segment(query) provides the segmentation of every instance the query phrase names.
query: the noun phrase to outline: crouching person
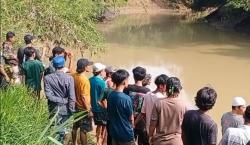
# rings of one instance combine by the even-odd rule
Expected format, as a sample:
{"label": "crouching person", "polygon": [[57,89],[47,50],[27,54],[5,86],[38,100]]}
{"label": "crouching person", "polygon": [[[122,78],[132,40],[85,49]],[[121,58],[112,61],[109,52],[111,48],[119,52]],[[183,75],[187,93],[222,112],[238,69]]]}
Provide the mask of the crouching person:
{"label": "crouching person", "polygon": [[[48,107],[49,109],[50,117],[52,117],[58,112],[55,125],[59,125],[65,122],[75,110],[75,102],[76,98],[75,97],[75,93],[74,82],[73,77],[63,72],[65,61],[64,57],[60,56],[53,58],[53,65],[56,70],[54,73],[45,76],[44,80],[44,84],[45,94],[48,100]],[[64,142],[66,136],[68,131],[66,128],[64,128],[58,132],[59,136],[59,141]]]}
{"label": "crouching person", "polygon": [[109,126],[110,134],[112,138],[112,145],[135,145],[134,138],[133,126],[134,122],[133,118],[133,112],[132,101],[130,97],[124,93],[123,92],[124,88],[128,86],[128,81],[129,73],[125,70],[117,70],[112,76],[112,80],[114,83],[116,87],[114,91],[109,94],[107,101],[108,102],[107,109],[110,122]]}

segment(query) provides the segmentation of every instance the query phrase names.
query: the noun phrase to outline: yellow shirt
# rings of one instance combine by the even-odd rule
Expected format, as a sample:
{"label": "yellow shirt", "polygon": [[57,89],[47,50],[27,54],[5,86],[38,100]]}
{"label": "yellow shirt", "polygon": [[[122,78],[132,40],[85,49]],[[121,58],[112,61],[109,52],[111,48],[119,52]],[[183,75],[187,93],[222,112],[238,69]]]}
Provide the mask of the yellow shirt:
{"label": "yellow shirt", "polygon": [[78,109],[89,110],[91,106],[90,103],[90,84],[89,79],[83,74],[75,73],[71,76],[73,76],[75,85],[76,102],[76,106]]}

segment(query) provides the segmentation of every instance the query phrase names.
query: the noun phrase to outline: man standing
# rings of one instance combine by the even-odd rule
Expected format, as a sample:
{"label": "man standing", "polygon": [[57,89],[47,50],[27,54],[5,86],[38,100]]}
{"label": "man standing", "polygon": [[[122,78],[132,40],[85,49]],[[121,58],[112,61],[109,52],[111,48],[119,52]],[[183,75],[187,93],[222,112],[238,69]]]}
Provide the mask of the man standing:
{"label": "man standing", "polygon": [[77,131],[79,127],[80,129],[80,140],[82,145],[87,145],[87,133],[93,130],[92,125],[92,117],[90,114],[90,107],[91,109],[90,100],[90,84],[89,79],[84,75],[87,73],[91,71],[91,65],[93,65],[93,62],[91,62],[87,59],[79,59],[77,62],[77,66],[76,73],[73,74],[74,81],[75,83],[76,103],[76,112],[83,112],[84,118],[75,123],[74,122],[72,133],[73,144],[76,145],[78,145],[77,140]]}
{"label": "man standing", "polygon": [[232,127],[236,128],[244,124],[243,114],[244,114],[246,102],[245,101],[242,97],[235,97],[232,102],[232,111],[230,112],[225,113],[222,117],[221,120],[222,131],[222,135],[224,134],[227,129],[227,128]]}
{"label": "man standing", "polygon": [[[26,55],[25,54],[25,50],[26,52],[28,47],[33,47],[33,44],[32,44],[35,38],[35,37],[29,34],[28,34],[24,36],[25,45],[27,46],[19,48],[17,53],[17,57],[19,61],[19,65],[21,66],[23,62],[24,62],[28,59]],[[41,60],[41,57],[39,52],[36,48],[35,51],[35,58],[33,59],[38,60],[42,61]]]}
{"label": "man standing", "polygon": [[[74,82],[73,77],[63,72],[64,64],[65,66],[65,61],[64,57],[60,56],[53,58],[52,62],[54,67],[57,71],[53,73],[45,76],[44,80],[44,84],[45,94],[48,100],[48,105],[50,116],[50,118],[54,116],[57,111],[58,113],[56,124],[57,125],[59,125],[65,122],[75,110],[75,102],[76,98],[75,97],[75,93]],[[66,134],[66,130],[65,128],[59,131],[60,139],[58,140],[63,141],[64,138],[65,140]]]}
{"label": "man standing", "polygon": [[112,139],[112,145],[135,145],[134,139],[133,124],[134,119],[133,115],[133,111],[132,102],[131,98],[123,92],[124,88],[128,86],[128,80],[129,74],[126,70],[120,69],[122,70],[117,70],[112,76],[112,81],[114,82],[115,86],[115,90],[109,95],[107,100],[108,104],[108,105],[107,109],[110,123],[109,125],[109,129]]}
{"label": "man standing", "polygon": [[250,104],[249,107],[248,105],[244,114],[244,119],[245,123],[237,128],[228,128],[224,134],[221,141],[219,145],[249,145],[250,143]]}
{"label": "man standing", "polygon": [[102,145],[105,137],[106,136],[105,132],[106,134],[107,115],[107,111],[105,107],[104,109],[101,104],[102,104],[102,102],[103,94],[106,88],[106,84],[104,78],[106,77],[106,73],[105,70],[106,66],[100,63],[94,63],[93,66],[93,72],[94,76],[90,78],[90,82],[91,90],[90,88],[91,94],[91,104],[92,110],[94,117],[94,122],[97,126],[96,130],[97,144],[101,144]]}
{"label": "man standing", "polygon": [[155,91],[147,94],[144,97],[144,99],[142,107],[141,113],[146,119],[146,127],[148,134],[149,132],[149,128],[153,106],[156,100],[161,99],[166,97],[166,87],[167,81],[169,77],[167,75],[163,74],[162,74],[158,76],[157,76],[155,80],[155,84],[157,87]]}
{"label": "man standing", "polygon": [[138,145],[149,145],[148,139],[148,135],[146,129],[146,125],[144,120],[139,114],[141,113],[141,109],[143,104],[143,99],[144,95],[151,91],[150,90],[149,88],[143,87],[143,85],[142,83],[146,76],[146,69],[142,67],[138,66],[133,69],[133,75],[135,83],[136,84],[130,85],[128,85],[128,87],[124,89],[124,93],[130,96],[132,100],[133,104],[134,115],[136,122],[134,130],[135,137],[136,141],[138,138]]}
{"label": "man standing", "polygon": [[183,100],[179,99],[179,95],[181,92],[182,88],[181,83],[179,79],[175,77],[170,77],[167,81],[166,85],[167,87],[167,97],[166,98],[157,100],[154,104],[154,106],[152,110],[151,121],[149,129],[150,142],[154,145],[183,145],[182,139],[181,136],[181,126],[184,115],[187,110],[187,105]]}
{"label": "man standing", "polygon": [[32,90],[38,98],[38,102],[40,99],[40,92],[42,88],[41,85],[41,81],[43,76],[44,68],[44,67],[41,61],[37,60],[35,60],[35,48],[31,47],[27,47],[25,53],[25,54],[27,57],[27,61],[22,64],[22,70],[24,74],[25,78],[25,83],[28,87],[28,88],[32,89]]}
{"label": "man standing", "polygon": [[191,110],[186,113],[185,114],[184,119],[182,125],[182,137],[184,145],[216,145],[217,139],[217,135],[218,131],[217,124],[213,121],[211,117],[207,115],[208,111],[211,110],[215,103],[217,98],[217,94],[215,90],[212,88],[208,87],[204,87],[198,91],[196,96],[195,99],[196,106],[200,109],[198,110]]}
{"label": "man standing", "polygon": [[13,45],[15,41],[15,34],[12,32],[8,32],[6,35],[6,40],[3,44],[3,51],[1,53],[1,57],[3,57],[5,62],[5,70],[9,77],[12,83],[16,84],[20,84],[21,82],[19,75],[18,60],[14,52]]}

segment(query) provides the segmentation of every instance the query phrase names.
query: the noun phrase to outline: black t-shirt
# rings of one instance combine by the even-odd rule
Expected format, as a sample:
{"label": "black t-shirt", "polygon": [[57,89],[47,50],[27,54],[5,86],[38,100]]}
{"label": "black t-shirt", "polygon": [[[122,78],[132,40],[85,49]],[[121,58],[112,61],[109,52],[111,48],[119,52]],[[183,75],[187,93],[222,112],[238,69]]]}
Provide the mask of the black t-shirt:
{"label": "black t-shirt", "polygon": [[[124,93],[131,97],[133,105],[133,113],[135,117],[135,119],[140,112],[141,114],[141,110],[143,103],[143,95],[147,94],[151,90],[147,88],[142,86],[133,85],[129,85],[128,87],[124,89]],[[138,129],[144,129],[145,127],[145,122],[144,120],[140,120],[136,126],[135,128]]]}
{"label": "black t-shirt", "polygon": [[185,138],[184,145],[207,145],[216,144],[217,142],[217,135],[218,131],[217,124],[207,115],[197,110],[191,110],[187,112],[186,112],[184,116],[184,119],[182,125],[182,129],[184,137]]}
{"label": "black t-shirt", "polygon": [[[18,49],[17,53],[17,57],[19,61],[19,65],[21,66],[23,62],[27,60],[27,58],[25,58],[25,52],[27,48],[28,47],[22,47]],[[38,49],[35,49],[35,55],[36,53],[35,59],[37,60],[41,60],[41,58],[40,53]]]}

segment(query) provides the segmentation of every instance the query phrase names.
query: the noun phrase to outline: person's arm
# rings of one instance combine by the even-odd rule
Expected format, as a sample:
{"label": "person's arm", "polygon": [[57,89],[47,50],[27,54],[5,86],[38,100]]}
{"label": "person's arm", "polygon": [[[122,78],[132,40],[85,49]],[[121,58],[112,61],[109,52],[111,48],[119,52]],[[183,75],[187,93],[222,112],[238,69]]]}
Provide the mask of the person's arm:
{"label": "person's arm", "polygon": [[149,128],[149,136],[151,144],[154,139],[153,137],[154,137],[155,130],[159,119],[159,113],[157,109],[157,103],[155,103],[153,109],[152,108],[151,120]]}
{"label": "person's arm", "polygon": [[[80,94],[83,104],[82,103],[83,107],[87,110],[91,110],[90,109],[88,104],[91,102],[86,102],[86,99],[85,98],[90,96],[87,96],[87,94],[85,92],[89,89],[87,85],[88,84],[81,84],[81,89],[80,87],[81,91],[80,89],[81,94]],[[87,81],[89,81],[88,79]]]}
{"label": "person's arm", "polygon": [[208,138],[209,140],[210,145],[216,145],[217,141],[217,139],[218,129],[216,124],[213,124],[213,125],[210,129]]}
{"label": "person's arm", "polygon": [[76,100],[75,91],[74,80],[72,76],[70,76],[69,91],[68,101],[69,109],[71,113],[75,112],[75,104]]}
{"label": "person's arm", "polygon": [[48,79],[50,78],[45,77],[44,80],[44,87],[45,95],[49,101],[57,103],[62,103],[61,99],[62,101],[62,99],[54,95],[54,93],[49,83],[50,82],[52,81]]}
{"label": "person's arm", "polygon": [[11,81],[10,80],[10,79],[6,72],[5,71],[3,66],[1,64],[0,67],[0,74],[4,77],[7,82]]}

